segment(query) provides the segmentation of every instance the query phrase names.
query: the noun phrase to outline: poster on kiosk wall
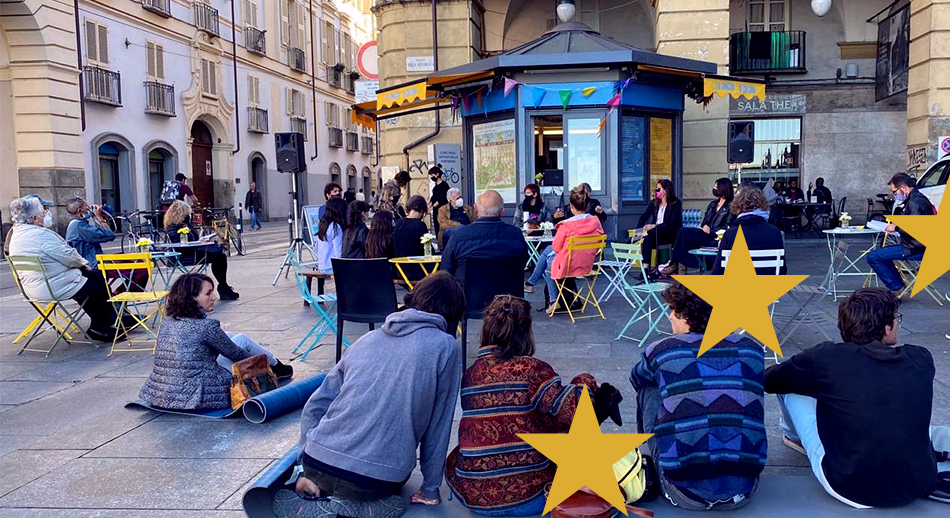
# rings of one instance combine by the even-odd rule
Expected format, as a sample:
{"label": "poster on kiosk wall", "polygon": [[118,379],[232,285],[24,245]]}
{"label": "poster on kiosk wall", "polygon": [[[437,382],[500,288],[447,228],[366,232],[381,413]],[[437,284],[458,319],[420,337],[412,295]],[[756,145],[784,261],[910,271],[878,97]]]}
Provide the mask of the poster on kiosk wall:
{"label": "poster on kiosk wall", "polygon": [[472,126],[473,152],[472,160],[474,177],[474,198],[486,190],[492,189],[498,191],[506,204],[517,203],[515,160],[515,119],[504,120],[479,124]]}

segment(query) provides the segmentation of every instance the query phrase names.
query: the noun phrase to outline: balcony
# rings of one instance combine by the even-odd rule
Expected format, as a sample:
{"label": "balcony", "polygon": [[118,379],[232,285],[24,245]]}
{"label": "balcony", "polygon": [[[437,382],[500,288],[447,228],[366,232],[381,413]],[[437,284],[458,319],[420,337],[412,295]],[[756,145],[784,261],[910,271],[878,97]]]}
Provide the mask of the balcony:
{"label": "balcony", "polygon": [[95,66],[85,66],[83,71],[85,91],[84,92],[84,100],[116,106],[122,106],[120,74],[112,71]]}
{"label": "balcony", "polygon": [[730,35],[730,74],[751,74],[806,73],[806,33],[802,31],[767,31],[763,32],[743,32]]}
{"label": "balcony", "polygon": [[249,27],[245,27],[244,35],[245,39],[245,47],[247,51],[263,56],[266,55],[265,32],[253,27],[247,26]]}
{"label": "balcony", "polygon": [[264,134],[269,133],[268,121],[268,110],[256,107],[248,107],[248,131],[251,132]]}
{"label": "balcony", "polygon": [[374,152],[374,141],[373,137],[369,136],[362,137],[362,142],[361,153],[365,155],[372,155]]}
{"label": "balcony", "polygon": [[353,152],[359,151],[359,135],[355,132],[346,132],[346,150]]}
{"label": "balcony", "polygon": [[220,36],[218,11],[209,5],[201,2],[196,2],[193,4],[195,19],[195,25],[198,29],[214,36]]}
{"label": "balcony", "polygon": [[153,81],[148,81],[144,83],[146,90],[146,104],[145,113],[176,117],[176,111],[174,89],[174,85],[168,85]]}
{"label": "balcony", "polygon": [[307,71],[306,66],[306,55],[303,49],[293,47],[288,48],[288,63],[292,70],[305,73]]}
{"label": "balcony", "polygon": [[149,11],[163,17],[168,18],[172,17],[170,6],[171,0],[141,0],[141,4],[145,10]]}
{"label": "balcony", "polygon": [[304,141],[308,140],[307,122],[306,118],[295,116],[290,116],[290,132],[297,132],[303,134]]}
{"label": "balcony", "polygon": [[345,80],[345,90],[351,94],[355,94],[355,85],[356,81],[360,78],[360,74],[355,71],[350,71],[350,73],[346,75]]}
{"label": "balcony", "polygon": [[343,71],[344,67],[340,64],[332,66],[327,65],[327,81],[330,86],[334,86],[342,89]]}
{"label": "balcony", "polygon": [[329,135],[329,139],[328,146],[334,148],[343,148],[343,130],[339,128],[332,128],[332,127],[328,129]]}

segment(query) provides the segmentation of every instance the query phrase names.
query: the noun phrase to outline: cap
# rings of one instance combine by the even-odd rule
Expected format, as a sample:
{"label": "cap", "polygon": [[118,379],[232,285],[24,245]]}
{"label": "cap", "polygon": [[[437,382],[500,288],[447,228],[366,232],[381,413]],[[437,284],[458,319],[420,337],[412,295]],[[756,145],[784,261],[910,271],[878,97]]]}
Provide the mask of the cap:
{"label": "cap", "polygon": [[36,194],[29,194],[23,197],[26,198],[34,198],[40,201],[41,205],[45,207],[49,207],[54,205],[54,202],[50,200],[44,199],[40,196]]}

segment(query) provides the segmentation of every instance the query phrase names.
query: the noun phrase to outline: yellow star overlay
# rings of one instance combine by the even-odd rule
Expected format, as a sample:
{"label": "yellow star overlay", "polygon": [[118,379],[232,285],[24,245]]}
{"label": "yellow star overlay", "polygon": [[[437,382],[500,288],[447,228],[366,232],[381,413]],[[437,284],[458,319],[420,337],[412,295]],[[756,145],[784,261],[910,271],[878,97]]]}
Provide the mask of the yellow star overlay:
{"label": "yellow star overlay", "polygon": [[612,467],[618,461],[645,442],[653,434],[602,434],[586,387],[584,385],[569,433],[529,434],[518,434],[519,437],[557,465],[555,477],[544,509],[545,515],[585,485],[602,498],[626,515],[625,503]]}
{"label": "yellow star overlay", "polygon": [[926,250],[915,282],[911,293],[912,297],[950,270],[950,241],[947,237],[950,226],[950,209],[945,208],[933,216],[924,215],[916,216],[911,215],[889,216],[888,220],[898,226],[926,246]]}
{"label": "yellow star overlay", "polygon": [[695,276],[674,275],[673,277],[713,307],[712,312],[698,353],[699,357],[738,328],[742,328],[780,356],[782,354],[768,309],[770,305],[808,277],[807,275],[757,275],[754,266],[741,225],[723,275],[709,275]]}

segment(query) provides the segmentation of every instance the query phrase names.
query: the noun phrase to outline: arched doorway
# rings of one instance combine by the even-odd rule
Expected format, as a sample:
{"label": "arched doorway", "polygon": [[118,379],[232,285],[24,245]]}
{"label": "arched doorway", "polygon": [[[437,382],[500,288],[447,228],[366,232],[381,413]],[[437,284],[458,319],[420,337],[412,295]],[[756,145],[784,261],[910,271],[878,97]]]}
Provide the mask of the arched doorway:
{"label": "arched doorway", "polygon": [[363,166],[361,173],[361,177],[362,175],[360,186],[363,190],[366,200],[370,202],[372,189],[371,186],[371,171],[368,166]]}
{"label": "arched doorway", "polygon": [[272,204],[267,201],[269,191],[267,187],[267,173],[266,162],[264,158],[259,152],[255,152],[249,158],[248,191],[251,183],[256,184],[257,190],[262,193],[264,210],[260,215],[260,220],[267,221],[267,212]]}
{"label": "arched doorway", "polygon": [[192,149],[192,188],[200,203],[205,206],[214,207],[215,203],[213,177],[212,153],[214,140],[210,129],[203,121],[197,120],[193,124],[191,129]]}
{"label": "arched doorway", "polygon": [[118,134],[106,133],[91,140],[91,161],[92,169],[89,176],[91,187],[87,193],[91,203],[106,205],[113,214],[137,210],[140,201],[136,195],[137,191],[133,159],[133,146],[128,140]]}
{"label": "arched doorway", "polygon": [[158,208],[160,204],[161,193],[165,182],[173,180],[178,171],[177,153],[171,145],[163,141],[157,140],[149,143],[144,147],[146,176],[145,181],[147,188],[145,195],[146,208],[154,210]]}
{"label": "arched doorway", "polygon": [[103,205],[110,207],[113,214],[118,214],[122,212],[119,164],[120,155],[118,144],[110,142],[100,145],[98,149],[99,153],[98,202]]}
{"label": "arched doorway", "polygon": [[336,162],[332,162],[329,169],[330,177],[330,181],[338,184],[342,186],[341,179],[341,168]]}
{"label": "arched doorway", "polygon": [[353,188],[354,191],[360,188],[358,178],[356,177],[357,173],[357,168],[351,164],[347,166],[347,184],[345,187]]}

